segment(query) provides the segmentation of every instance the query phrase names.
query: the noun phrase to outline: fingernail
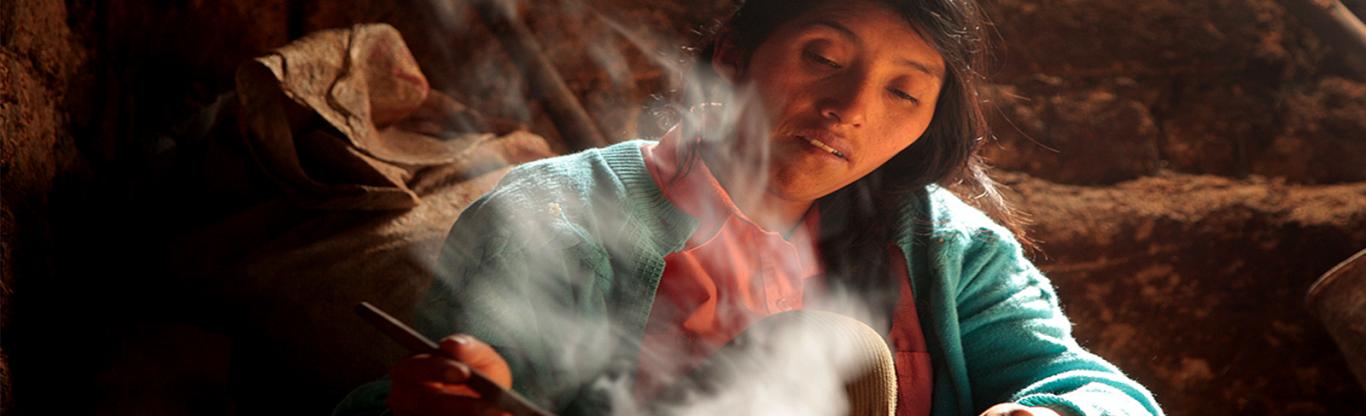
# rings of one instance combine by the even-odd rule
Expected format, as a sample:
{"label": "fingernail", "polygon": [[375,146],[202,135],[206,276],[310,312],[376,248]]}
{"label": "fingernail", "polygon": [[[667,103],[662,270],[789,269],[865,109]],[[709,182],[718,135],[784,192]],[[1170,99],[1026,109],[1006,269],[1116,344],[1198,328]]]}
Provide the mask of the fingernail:
{"label": "fingernail", "polygon": [[467,335],[457,335],[452,338],[457,344],[462,345],[467,345],[471,343],[472,339]]}
{"label": "fingernail", "polygon": [[446,371],[444,375],[446,381],[457,383],[466,381],[469,377],[468,370],[463,367],[458,367],[454,368],[451,368]]}

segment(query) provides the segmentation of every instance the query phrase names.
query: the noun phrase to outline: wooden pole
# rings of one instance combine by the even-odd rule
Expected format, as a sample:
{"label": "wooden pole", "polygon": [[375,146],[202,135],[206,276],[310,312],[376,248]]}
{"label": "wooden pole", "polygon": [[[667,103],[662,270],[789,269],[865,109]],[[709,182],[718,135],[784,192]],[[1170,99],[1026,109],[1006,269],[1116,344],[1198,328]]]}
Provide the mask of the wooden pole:
{"label": "wooden pole", "polygon": [[1280,3],[1306,25],[1322,40],[1332,48],[1345,55],[1346,63],[1361,76],[1366,77],[1366,25],[1338,0],[1281,0]]}
{"label": "wooden pole", "polygon": [[521,70],[534,96],[544,104],[549,116],[568,146],[574,150],[605,146],[609,143],[595,122],[587,113],[542,52],[541,47],[527,27],[513,17],[516,5],[511,0],[475,0],[477,11]]}

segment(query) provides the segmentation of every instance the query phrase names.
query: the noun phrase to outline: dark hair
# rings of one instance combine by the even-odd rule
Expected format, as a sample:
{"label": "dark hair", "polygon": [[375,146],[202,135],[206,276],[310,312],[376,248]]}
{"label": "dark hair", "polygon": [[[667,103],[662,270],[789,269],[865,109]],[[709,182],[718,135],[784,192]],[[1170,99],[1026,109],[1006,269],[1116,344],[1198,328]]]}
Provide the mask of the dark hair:
{"label": "dark hair", "polygon": [[[819,243],[829,282],[872,298],[890,311],[896,290],[887,291],[887,249],[900,213],[887,207],[899,207],[904,200],[924,191],[927,185],[938,184],[953,191],[1006,227],[1027,244],[1022,219],[1012,211],[986,173],[986,166],[977,150],[990,133],[978,87],[986,81],[982,72],[987,59],[986,19],[975,0],[877,0],[898,11],[922,37],[941,54],[947,68],[931,124],[920,139],[867,176],[819,201],[822,212],[822,231]],[[709,59],[715,51],[716,33],[725,32],[745,56],[742,62],[781,24],[792,20],[819,4],[823,0],[750,0],[744,2],[727,22],[721,24],[696,52],[695,70],[710,72]]]}

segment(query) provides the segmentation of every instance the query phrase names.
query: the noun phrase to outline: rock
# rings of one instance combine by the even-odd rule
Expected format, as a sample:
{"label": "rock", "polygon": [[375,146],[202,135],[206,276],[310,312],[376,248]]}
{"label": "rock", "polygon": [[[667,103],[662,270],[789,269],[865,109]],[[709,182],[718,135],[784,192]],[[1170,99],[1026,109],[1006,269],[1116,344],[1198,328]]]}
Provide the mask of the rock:
{"label": "rock", "polygon": [[[5,188],[4,220],[5,236],[4,278],[0,282],[0,293],[10,294],[15,266],[11,257],[15,246],[30,245],[41,246],[48,237],[46,218],[47,195],[51,190],[60,163],[53,151],[65,132],[64,120],[52,91],[40,80],[41,75],[7,51],[0,51],[0,75],[7,81],[0,85],[0,158]],[[0,313],[0,323],[8,320],[8,304],[4,313]],[[19,235],[40,240],[18,241]]]}
{"label": "rock", "polygon": [[997,86],[992,94],[1001,112],[992,112],[994,132],[998,140],[984,145],[984,154],[995,166],[1022,171],[1057,182],[1075,184],[1106,184],[1146,176],[1156,171],[1159,163],[1157,145],[1161,140],[1161,134],[1146,106],[1132,99],[1116,95],[1113,89],[1105,87],[1083,90],[1069,90],[1025,96],[1010,86]]}
{"label": "rock", "polygon": [[1239,177],[1251,173],[1250,155],[1256,154],[1275,138],[1283,127],[1282,120],[1283,114],[1279,105],[1280,93],[1272,87],[1238,80],[1197,80],[1185,84],[1174,94],[1173,103],[1159,111],[1165,136],[1160,148],[1163,159],[1169,168],[1188,173],[1211,174]]}
{"label": "rock", "polygon": [[986,0],[984,6],[990,16],[994,17],[1004,51],[1001,79],[1010,83],[1026,80],[1039,73],[1071,79],[1122,76],[1138,78],[1178,78],[1204,74],[1232,74],[1266,80],[1276,80],[1313,68],[1325,53],[1320,46],[1307,40],[1296,22],[1273,0],[1217,0],[1196,2],[1166,1],[1133,2],[1118,0],[1082,1]]}
{"label": "rock", "polygon": [[1318,276],[1366,244],[1366,183],[1320,186],[1298,186],[1256,177],[1244,180],[1165,173],[1104,188],[1058,185],[1019,174],[1004,174],[1002,180],[1019,192],[1019,204],[1034,216],[1033,236],[1042,242],[1043,256],[1039,264],[1057,287],[1064,308],[1075,324],[1075,334],[1084,345],[1110,360],[1153,391],[1166,410],[1174,414],[1347,414],[1366,404],[1336,345],[1303,305],[1307,288]]}
{"label": "rock", "polygon": [[[995,0],[984,3],[988,13],[996,19],[1002,55],[1000,70],[991,74],[997,82],[1017,88],[1017,94],[1038,102],[1053,94],[1073,95],[1114,86],[1115,79],[1127,79],[1140,87],[1113,90],[1121,101],[1132,101],[1145,107],[1156,127],[1159,165],[1183,172],[1241,177],[1252,173],[1285,174],[1287,169],[1263,170],[1256,159],[1271,147],[1294,148],[1294,138],[1272,145],[1281,134],[1284,114],[1295,110],[1284,107],[1291,94],[1285,88],[1341,66],[1311,32],[1273,0],[1184,2],[1160,1],[1138,3],[1110,0],[1076,1]],[[1054,113],[1030,113],[1015,106],[1005,115],[1024,118],[1026,126],[1074,124]],[[1062,182],[1087,183],[1050,170],[1039,170],[1044,162],[1026,163],[1014,162],[1003,164]],[[1091,179],[1089,183],[1103,183],[1125,175]],[[996,129],[1009,133],[1010,125],[998,122]],[[1039,79],[1056,80],[1041,89]],[[1132,175],[1150,170],[1122,169]],[[1088,163],[1068,159],[1067,165]],[[1052,143],[1046,134],[1039,142]],[[1006,143],[1007,151],[1019,148]],[[1295,173],[1296,178],[1313,176]]]}
{"label": "rock", "polygon": [[1251,174],[1282,178],[1299,183],[1335,183],[1366,180],[1366,143],[1361,140],[1366,133],[1366,84],[1337,77],[1327,78],[1277,89],[1237,82],[1225,82],[1188,86],[1186,95],[1192,99],[1174,104],[1164,115],[1163,129],[1167,135],[1161,146],[1163,158],[1171,168],[1186,172],[1239,176]]}
{"label": "rock", "polygon": [[66,22],[67,14],[66,6],[63,2],[48,0],[14,0],[0,6],[4,13],[0,13],[0,43],[6,52],[14,55],[18,60],[27,62],[42,81],[59,83],[54,87],[63,87],[72,74],[86,62],[85,50],[77,44]]}
{"label": "rock", "polygon": [[1366,84],[1339,78],[1326,78],[1317,83],[1294,89],[1287,94],[1283,131],[1258,155],[1252,159],[1252,169],[1257,174],[1282,177],[1294,181],[1310,183],[1331,183],[1355,181],[1366,181],[1366,140]]}
{"label": "rock", "polygon": [[114,0],[95,9],[91,33],[84,34],[99,53],[92,64],[97,75],[97,112],[86,127],[91,131],[81,140],[92,142],[89,147],[102,150],[97,159],[127,161],[144,156],[145,149],[154,147],[153,140],[201,108],[211,104],[223,93],[232,89],[235,70],[241,62],[285,44],[290,38],[287,0],[186,1],[154,3],[140,1]]}
{"label": "rock", "polygon": [[[18,375],[20,392],[36,392],[54,384],[48,374],[64,374],[74,366],[35,357],[39,352],[69,353],[67,346],[46,344],[48,332],[36,327],[38,319],[28,318],[27,326],[15,324],[14,316],[40,316],[59,326],[67,316],[48,299],[44,299],[59,272],[60,248],[66,246],[56,237],[62,219],[53,214],[54,195],[80,193],[86,165],[77,148],[70,120],[69,92],[86,86],[75,80],[88,62],[86,52],[68,27],[66,3],[58,0],[22,0],[0,2],[0,155],[0,182],[3,186],[3,200],[0,207],[0,261],[0,332],[7,334],[0,346],[0,398],[0,414],[13,412],[12,376]],[[82,373],[74,372],[66,386],[79,389],[87,387]],[[55,402],[45,410],[59,412],[70,407]],[[16,354],[27,357],[12,367],[9,359]]]}

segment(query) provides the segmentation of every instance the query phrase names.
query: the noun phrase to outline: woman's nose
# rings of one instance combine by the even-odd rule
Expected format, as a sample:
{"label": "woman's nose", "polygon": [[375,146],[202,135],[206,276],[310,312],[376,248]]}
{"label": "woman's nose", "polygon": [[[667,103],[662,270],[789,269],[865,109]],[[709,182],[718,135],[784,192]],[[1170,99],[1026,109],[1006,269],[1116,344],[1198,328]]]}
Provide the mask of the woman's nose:
{"label": "woman's nose", "polygon": [[817,103],[817,108],[822,118],[852,127],[861,127],[865,121],[868,112],[876,96],[873,90],[864,79],[868,77],[850,74],[839,80],[834,80]]}

